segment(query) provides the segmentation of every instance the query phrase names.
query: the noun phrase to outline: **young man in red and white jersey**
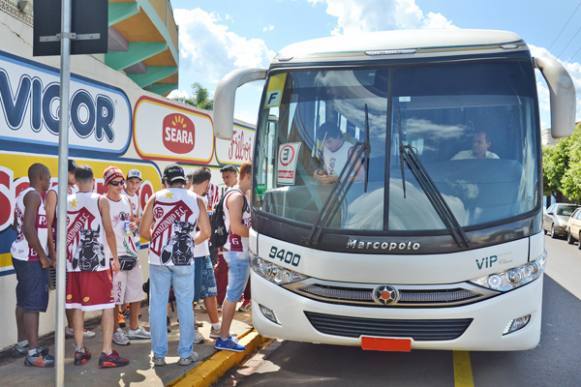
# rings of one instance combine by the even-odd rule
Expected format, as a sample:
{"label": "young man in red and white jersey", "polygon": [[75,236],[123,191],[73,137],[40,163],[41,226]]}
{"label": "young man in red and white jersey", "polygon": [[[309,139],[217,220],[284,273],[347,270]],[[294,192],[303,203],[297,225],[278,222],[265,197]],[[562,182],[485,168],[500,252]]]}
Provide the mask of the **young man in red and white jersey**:
{"label": "young man in red and white jersey", "polygon": [[224,202],[224,223],[229,233],[227,242],[224,247],[224,258],[228,265],[228,284],[222,310],[222,320],[220,337],[216,339],[215,348],[221,350],[226,350],[238,352],[244,351],[245,347],[237,342],[230,334],[230,328],[238,302],[248,281],[250,266],[250,259],[248,249],[248,242],[250,222],[250,208],[244,193],[251,189],[252,181],[252,167],[250,163],[245,162],[240,166],[239,184],[225,193]]}
{"label": "young man in red and white jersey", "polygon": [[158,192],[150,198],[144,210],[140,232],[142,238],[149,241],[150,302],[149,311],[153,362],[155,366],[163,366],[168,349],[166,322],[169,291],[172,286],[176,298],[179,320],[180,336],[178,350],[180,358],[179,364],[186,366],[197,360],[197,354],[193,351],[194,331],[194,320],[192,304],[194,293],[194,246],[208,239],[210,235],[210,223],[203,202],[192,192],[186,189],[186,178],[183,168],[177,165],[170,165],[164,169],[163,180],[167,188]]}
{"label": "young man in red and white jersey", "polygon": [[[17,237],[11,247],[12,262],[17,275],[16,299],[17,298],[16,314],[19,348],[28,348],[25,359],[25,365],[39,367],[54,367],[54,359],[47,351],[40,350],[38,343],[39,312],[46,312],[48,304],[48,268],[54,264],[48,256],[48,229],[44,201],[44,197],[50,185],[50,172],[44,164],[35,163],[29,167],[28,172],[30,187],[21,192],[16,199],[14,225],[17,232]],[[19,353],[24,352],[16,348]]]}
{"label": "young man in red and white jersey", "polygon": [[[58,197],[58,183],[50,187],[47,193],[45,203],[47,218],[47,222],[50,226],[48,230],[48,245],[50,256],[56,258],[56,216]],[[67,196],[77,191],[75,176],[76,164],[74,160],[70,159],[68,161],[68,177]],[[73,315],[74,313],[72,309],[65,310],[67,321],[67,327],[65,327],[65,333],[66,337],[74,337],[73,326]],[[95,332],[85,328],[84,335],[85,338],[91,338],[95,337]]]}
{"label": "young man in red and white jersey", "polygon": [[[73,321],[75,348],[74,365],[85,365],[92,356],[83,344],[84,323],[83,312],[102,310],[101,324],[103,333],[102,342],[102,351],[99,358],[99,368],[113,368],[127,365],[130,361],[121,357],[112,349],[113,319],[113,310],[115,303],[112,293],[113,289],[111,269],[117,273],[120,265],[117,253],[116,239],[111,222],[109,202],[106,198],[94,192],[94,174],[89,166],[81,166],[76,169],[75,176],[79,191],[67,196],[67,275],[66,308],[75,310]],[[105,256],[105,239],[113,257],[111,261]]]}
{"label": "young man in red and white jersey", "polygon": [[[141,267],[139,263],[135,233],[138,225],[133,221],[133,210],[128,198],[123,193],[124,179],[123,172],[117,167],[111,166],[105,169],[103,178],[107,190],[106,195],[109,205],[111,221],[116,240],[117,253],[120,263],[120,271],[113,273],[113,293],[116,305],[116,313],[120,313],[117,309],[128,303],[132,311],[130,320],[129,335],[115,322],[115,330],[113,334],[113,342],[119,345],[130,345],[130,339],[150,339],[150,334],[140,326],[138,320],[141,307],[141,302],[145,297],[142,288],[143,281]],[[106,253],[108,260],[114,256],[107,245]]]}

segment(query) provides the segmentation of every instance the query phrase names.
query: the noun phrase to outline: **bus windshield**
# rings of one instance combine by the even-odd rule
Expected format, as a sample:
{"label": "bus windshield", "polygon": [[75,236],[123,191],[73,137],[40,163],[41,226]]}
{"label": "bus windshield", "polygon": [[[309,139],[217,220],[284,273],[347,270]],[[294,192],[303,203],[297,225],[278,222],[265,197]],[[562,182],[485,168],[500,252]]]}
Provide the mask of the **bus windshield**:
{"label": "bus windshield", "polygon": [[[464,228],[505,220],[531,211],[539,205],[539,169],[538,130],[534,76],[530,61],[497,61],[433,63],[420,65],[274,71],[270,75],[261,112],[256,148],[254,207],[265,214],[307,225],[319,222],[321,227],[339,230],[400,231],[450,231],[451,224]],[[334,203],[334,208],[322,223],[319,218],[328,201]],[[418,178],[418,169],[409,161],[410,156],[423,175]],[[365,145],[366,152],[359,151]]]}

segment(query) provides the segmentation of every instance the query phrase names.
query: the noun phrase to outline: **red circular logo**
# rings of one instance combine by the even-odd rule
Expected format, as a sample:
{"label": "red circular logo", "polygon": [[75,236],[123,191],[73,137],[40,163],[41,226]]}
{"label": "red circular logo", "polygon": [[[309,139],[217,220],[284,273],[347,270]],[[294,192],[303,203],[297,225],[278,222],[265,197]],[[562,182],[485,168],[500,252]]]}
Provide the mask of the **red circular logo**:
{"label": "red circular logo", "polygon": [[286,144],[281,147],[279,154],[279,160],[281,165],[286,167],[286,166],[290,165],[293,161],[295,156],[295,149],[293,146]]}
{"label": "red circular logo", "polygon": [[183,114],[177,113],[173,113],[168,115],[163,119],[162,136],[164,146],[172,152],[179,154],[185,154],[192,151],[194,149],[195,141],[195,126],[191,119]]}

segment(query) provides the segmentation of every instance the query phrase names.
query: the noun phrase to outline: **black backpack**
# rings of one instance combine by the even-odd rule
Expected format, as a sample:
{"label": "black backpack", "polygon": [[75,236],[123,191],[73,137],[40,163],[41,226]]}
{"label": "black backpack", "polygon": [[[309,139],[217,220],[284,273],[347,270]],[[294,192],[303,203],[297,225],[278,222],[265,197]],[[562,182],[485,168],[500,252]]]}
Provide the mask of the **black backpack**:
{"label": "black backpack", "polygon": [[[227,241],[228,237],[228,231],[225,224],[224,217],[224,202],[228,192],[233,191],[231,190],[226,191],[215,208],[213,213],[210,218],[211,228],[211,235],[209,240],[210,248],[214,249],[219,248],[225,245]],[[247,200],[244,194],[239,190],[235,190],[242,194],[244,201],[243,212],[248,209],[248,205]]]}

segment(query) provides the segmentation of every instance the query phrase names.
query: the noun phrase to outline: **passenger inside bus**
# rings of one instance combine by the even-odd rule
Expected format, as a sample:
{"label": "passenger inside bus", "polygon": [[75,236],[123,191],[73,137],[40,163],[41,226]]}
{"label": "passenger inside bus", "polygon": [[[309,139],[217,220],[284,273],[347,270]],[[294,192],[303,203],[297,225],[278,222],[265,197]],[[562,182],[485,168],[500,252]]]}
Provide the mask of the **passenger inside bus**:
{"label": "passenger inside bus", "polygon": [[452,157],[452,160],[480,159],[499,159],[498,155],[488,150],[492,144],[487,135],[485,131],[477,131],[474,135],[473,140],[472,149],[460,151]]}

